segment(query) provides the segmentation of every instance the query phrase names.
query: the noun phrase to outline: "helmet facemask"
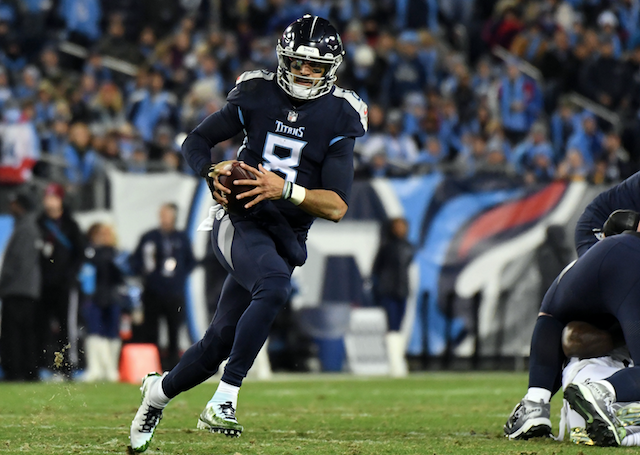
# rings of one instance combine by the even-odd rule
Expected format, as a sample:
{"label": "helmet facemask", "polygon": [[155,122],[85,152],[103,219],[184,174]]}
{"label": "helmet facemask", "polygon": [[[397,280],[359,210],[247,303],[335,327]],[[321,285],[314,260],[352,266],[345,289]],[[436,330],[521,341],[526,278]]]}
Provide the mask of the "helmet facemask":
{"label": "helmet facemask", "polygon": [[[304,100],[315,99],[329,92],[337,79],[336,72],[343,59],[341,54],[336,56],[329,53],[320,57],[318,49],[305,46],[301,46],[295,51],[289,48],[284,48],[279,42],[276,49],[278,58],[277,81],[280,86],[287,94],[296,99]],[[292,73],[291,68],[301,70],[304,64],[308,64],[311,69],[311,76],[306,76]],[[322,73],[322,77],[315,77],[312,75]],[[312,84],[306,86],[305,81]]]}

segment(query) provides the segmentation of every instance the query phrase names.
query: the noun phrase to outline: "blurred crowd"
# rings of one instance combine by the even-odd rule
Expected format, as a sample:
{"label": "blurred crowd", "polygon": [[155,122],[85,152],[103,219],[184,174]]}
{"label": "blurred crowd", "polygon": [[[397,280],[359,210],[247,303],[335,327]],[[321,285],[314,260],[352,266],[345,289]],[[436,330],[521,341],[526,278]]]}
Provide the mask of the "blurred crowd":
{"label": "blurred crowd", "polygon": [[[0,189],[37,179],[62,183],[76,209],[93,208],[96,203],[83,188],[94,186],[110,167],[129,172],[190,172],[178,152],[182,138],[206,116],[220,108],[241,71],[259,68],[276,69],[275,41],[285,26],[307,12],[329,18],[339,28],[347,53],[337,84],[355,90],[369,105],[370,131],[357,145],[356,177],[401,176],[438,171],[468,176],[484,173],[512,176],[527,184],[558,179],[582,179],[597,183],[619,181],[637,170],[640,157],[639,115],[640,109],[640,3],[636,0],[449,0],[245,0],[234,2],[147,0],[132,3],[122,0],[0,0],[0,93],[1,125]],[[241,138],[235,138],[215,147],[213,159],[233,157]],[[575,102],[574,91],[593,104]]]}

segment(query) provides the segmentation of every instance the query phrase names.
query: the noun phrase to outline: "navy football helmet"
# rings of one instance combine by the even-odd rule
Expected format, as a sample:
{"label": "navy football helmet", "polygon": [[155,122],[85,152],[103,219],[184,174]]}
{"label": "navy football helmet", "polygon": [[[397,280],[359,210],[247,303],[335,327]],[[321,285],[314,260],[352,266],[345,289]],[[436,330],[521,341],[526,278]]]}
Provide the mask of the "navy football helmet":
{"label": "navy football helmet", "polygon": [[[282,36],[278,41],[276,49],[278,58],[277,83],[287,94],[296,99],[306,100],[317,98],[329,92],[336,79],[336,71],[343,60],[344,50],[341,39],[336,29],[325,19],[307,14],[289,25],[284,31]],[[312,74],[322,74],[322,77],[304,76],[292,73],[291,69],[300,70],[306,63],[311,69]]]}

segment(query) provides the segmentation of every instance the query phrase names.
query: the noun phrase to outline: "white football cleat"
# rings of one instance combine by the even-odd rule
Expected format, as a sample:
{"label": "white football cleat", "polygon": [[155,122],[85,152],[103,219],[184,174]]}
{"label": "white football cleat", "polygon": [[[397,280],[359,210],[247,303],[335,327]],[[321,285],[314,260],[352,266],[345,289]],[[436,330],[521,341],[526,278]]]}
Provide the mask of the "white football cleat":
{"label": "white football cleat", "polygon": [[213,433],[218,433],[223,434],[229,437],[240,437],[243,430],[243,426],[239,424],[235,416],[235,410],[230,400],[223,403],[208,403],[200,415],[197,424],[197,428],[203,430],[207,430]]}
{"label": "white football cleat", "polygon": [[146,375],[140,388],[142,396],[142,402],[132,422],[130,430],[130,437],[131,447],[134,452],[144,452],[149,446],[154,434],[156,428],[163,415],[163,410],[155,407],[150,404],[148,398],[148,394],[150,387],[158,381],[161,381],[164,375],[154,372]]}

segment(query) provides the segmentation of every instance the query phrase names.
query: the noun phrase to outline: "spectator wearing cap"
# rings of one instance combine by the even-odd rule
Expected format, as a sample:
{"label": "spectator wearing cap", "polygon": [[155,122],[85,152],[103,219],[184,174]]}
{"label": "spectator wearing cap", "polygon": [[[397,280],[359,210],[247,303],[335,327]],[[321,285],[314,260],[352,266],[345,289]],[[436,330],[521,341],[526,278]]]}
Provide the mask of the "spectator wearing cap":
{"label": "spectator wearing cap", "polygon": [[11,195],[9,205],[11,214],[14,218],[13,231],[4,252],[0,280],[0,296],[2,303],[0,338],[0,356],[6,380],[13,381],[33,381],[38,379],[38,354],[36,316],[38,311],[37,302],[40,296],[41,273],[38,265],[41,245],[41,239],[33,211],[35,207],[33,199],[25,189],[21,189]]}
{"label": "spectator wearing cap", "polygon": [[514,59],[507,62],[506,75],[501,79],[498,94],[499,109],[502,123],[507,137],[513,145],[520,142],[527,134],[531,126],[538,116],[541,110],[541,97],[537,86],[535,82],[520,72],[517,61]]}
{"label": "spectator wearing cap", "polygon": [[578,151],[581,155],[585,166],[590,170],[596,160],[600,158],[603,148],[604,135],[599,129],[594,114],[586,110],[581,116],[582,120],[581,127],[570,136],[567,142],[567,149],[573,149]]}
{"label": "spectator wearing cap", "polygon": [[588,97],[610,109],[617,108],[628,87],[629,78],[624,63],[615,57],[613,41],[607,36],[603,36],[600,41],[599,54],[594,60],[582,68],[580,76],[580,84],[583,91]]}
{"label": "spectator wearing cap", "polygon": [[399,107],[408,94],[414,92],[420,92],[424,90],[427,84],[427,73],[418,56],[418,51],[419,37],[416,31],[404,31],[398,39],[397,48],[397,55],[392,60],[384,78],[382,94],[385,99],[387,105],[391,107]]}
{"label": "spectator wearing cap", "polygon": [[376,54],[374,49],[367,44],[358,44],[354,51],[353,59],[348,59],[345,63],[345,69],[340,77],[341,85],[355,91],[367,103],[371,103],[371,94],[377,94],[375,87],[372,91],[371,88],[380,82],[375,80],[376,76],[374,69],[374,65],[376,61]]}
{"label": "spectator wearing cap", "polygon": [[609,10],[604,10],[598,17],[597,23],[598,23],[600,35],[603,40],[609,40],[613,48],[612,51],[614,58],[619,59],[622,55],[622,44],[617,32],[618,20],[615,14]]}
{"label": "spectator wearing cap", "polygon": [[[45,353],[42,366],[50,366],[53,360],[53,351],[65,352],[64,371],[68,372],[72,366],[67,350],[62,348],[69,343],[69,319],[72,290],[76,289],[76,279],[83,259],[85,242],[81,230],[63,202],[65,194],[63,187],[55,182],[46,187],[43,199],[43,211],[37,219],[43,242],[40,260],[40,269],[42,273],[42,289],[38,312],[39,317],[40,351]],[[77,311],[77,307],[71,306],[71,311]]]}

